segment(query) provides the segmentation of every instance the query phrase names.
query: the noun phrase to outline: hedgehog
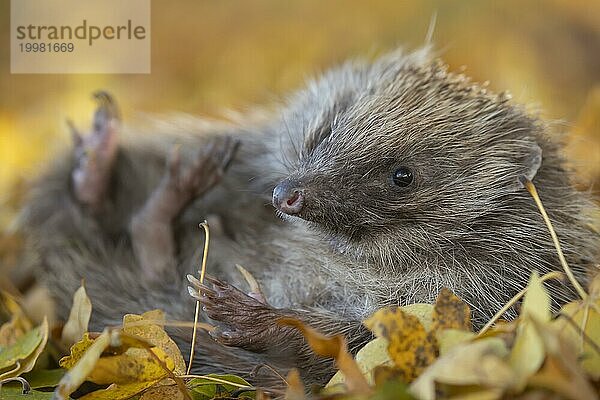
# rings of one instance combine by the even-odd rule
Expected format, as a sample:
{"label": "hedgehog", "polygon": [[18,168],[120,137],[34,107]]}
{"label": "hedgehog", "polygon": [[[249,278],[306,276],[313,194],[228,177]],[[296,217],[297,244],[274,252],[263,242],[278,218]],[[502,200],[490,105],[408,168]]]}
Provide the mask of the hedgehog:
{"label": "hedgehog", "polygon": [[[524,176],[534,182],[560,240],[566,258],[579,282],[585,285],[599,258],[599,235],[591,227],[592,199],[575,189],[553,126],[511,99],[507,93],[496,94],[460,73],[451,72],[428,48],[411,52],[395,51],[369,61],[354,59],[321,75],[271,109],[221,122],[180,115],[161,116],[130,126],[122,124],[114,97],[103,91],[95,95],[98,105],[90,133],[83,136],[73,125],[74,148],[55,158],[31,190],[20,219],[41,280],[50,290],[64,319],[69,311],[72,293],[83,279],[94,306],[91,329],[118,323],[123,314],[160,308],[173,320],[192,320],[196,300],[202,304],[204,319],[216,328],[199,336],[192,370],[197,373],[233,372],[265,387],[282,387],[282,380],[261,366],[267,364],[283,374],[296,367],[306,383],[324,384],[334,372],[333,360],[314,356],[298,330],[277,323],[281,317],[293,317],[327,334],[344,334],[353,353],[373,337],[360,322],[380,307],[432,302],[442,288],[449,288],[471,307],[474,326],[480,326],[525,287],[533,270],[541,274],[560,269],[559,260],[541,215],[519,179]],[[203,283],[186,275],[195,273],[203,256],[202,235],[197,223],[206,219],[212,227],[207,277]],[[577,296],[569,283],[557,282],[550,287],[557,306]],[[191,329],[171,328],[170,333],[186,355],[190,349]],[[237,264],[251,274],[260,285],[249,288]]]}

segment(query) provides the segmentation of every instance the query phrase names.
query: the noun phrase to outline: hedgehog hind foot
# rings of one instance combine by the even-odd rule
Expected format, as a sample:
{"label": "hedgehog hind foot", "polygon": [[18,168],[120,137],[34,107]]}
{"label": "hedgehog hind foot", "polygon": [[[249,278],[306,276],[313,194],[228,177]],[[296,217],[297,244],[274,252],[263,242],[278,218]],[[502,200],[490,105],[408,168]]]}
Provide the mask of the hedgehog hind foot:
{"label": "hedgehog hind foot", "polygon": [[95,112],[91,133],[83,135],[69,122],[74,144],[75,165],[71,173],[71,177],[74,194],[78,202],[96,212],[102,211],[115,162],[118,149],[117,139],[119,130],[120,122],[119,110],[112,96],[105,92],[97,92],[93,95],[98,104]]}

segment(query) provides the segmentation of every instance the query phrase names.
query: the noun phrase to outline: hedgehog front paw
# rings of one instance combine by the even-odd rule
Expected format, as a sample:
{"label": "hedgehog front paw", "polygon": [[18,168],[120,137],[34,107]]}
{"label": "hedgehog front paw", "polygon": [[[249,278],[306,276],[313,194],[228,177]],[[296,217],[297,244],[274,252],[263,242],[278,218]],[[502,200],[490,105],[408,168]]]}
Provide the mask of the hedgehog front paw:
{"label": "hedgehog front paw", "polygon": [[277,320],[286,315],[285,311],[274,308],[254,296],[245,293],[229,284],[212,277],[206,276],[207,284],[202,283],[193,276],[188,275],[188,280],[193,286],[188,287],[190,294],[202,304],[207,316],[211,319],[221,324],[209,334],[216,340],[223,345],[242,348],[256,352],[264,352],[277,342],[279,338],[287,329],[277,324]]}
{"label": "hedgehog front paw", "polygon": [[236,152],[240,142],[228,136],[225,137],[213,139],[209,144],[201,149],[196,156],[194,161],[186,167],[182,167],[178,146],[172,153],[168,163],[168,172],[165,178],[164,185],[164,190],[170,191],[181,200],[175,203],[185,203],[206,193],[220,181],[231,162]]}
{"label": "hedgehog front paw", "polygon": [[179,214],[190,202],[206,193],[211,189],[222,179],[234,156],[240,142],[230,137],[221,137],[214,139],[209,143],[201,148],[191,163],[182,163],[179,147],[175,147],[171,152],[168,160],[167,171],[160,184],[150,197],[143,210],[150,218],[169,222]]}

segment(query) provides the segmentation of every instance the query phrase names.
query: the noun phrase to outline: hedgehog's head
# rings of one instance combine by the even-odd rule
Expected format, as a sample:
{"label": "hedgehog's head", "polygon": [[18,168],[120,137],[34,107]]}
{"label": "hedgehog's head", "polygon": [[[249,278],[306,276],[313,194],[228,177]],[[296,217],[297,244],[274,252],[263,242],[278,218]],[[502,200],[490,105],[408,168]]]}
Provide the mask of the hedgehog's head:
{"label": "hedgehog's head", "polygon": [[511,104],[506,95],[489,94],[484,87],[471,83],[464,75],[448,73],[442,64],[429,61],[419,53],[403,57],[393,54],[370,65],[349,64],[324,76],[300,96],[294,114],[287,119],[300,122],[288,123],[287,129],[303,129],[304,141],[289,176],[280,182],[273,191],[273,203],[282,215],[301,218],[348,243],[373,242],[382,237],[395,237],[397,241],[407,243],[416,238],[440,237],[446,232],[468,230],[471,224],[499,211],[514,214],[509,198],[520,189],[518,178],[522,175],[533,178],[541,164],[541,150],[536,142],[543,128],[520,107]]}

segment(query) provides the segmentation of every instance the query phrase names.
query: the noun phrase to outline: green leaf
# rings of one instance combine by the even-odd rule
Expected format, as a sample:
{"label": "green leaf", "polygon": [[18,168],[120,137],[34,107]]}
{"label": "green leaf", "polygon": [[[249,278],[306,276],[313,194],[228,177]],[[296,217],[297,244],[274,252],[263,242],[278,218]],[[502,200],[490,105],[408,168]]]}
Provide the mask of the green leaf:
{"label": "green leaf", "polygon": [[6,369],[15,365],[17,361],[25,359],[34,352],[43,339],[44,333],[40,327],[36,327],[23,335],[11,346],[0,348],[0,370]]}
{"label": "green leaf", "polygon": [[409,400],[416,399],[408,391],[407,386],[399,380],[393,381],[388,381],[379,387],[377,389],[376,393],[370,397],[370,400]]}
{"label": "green leaf", "polygon": [[5,400],[47,400],[52,399],[53,393],[51,392],[44,392],[33,390],[26,394],[23,394],[22,389],[23,391],[21,384],[15,385],[11,384],[9,385],[3,385],[0,389],[0,399]]}
{"label": "green leaf", "polygon": [[46,388],[52,388],[57,386],[60,380],[67,371],[63,369],[53,369],[51,370],[39,370],[24,374],[23,377],[28,381],[30,385],[33,389]]}
{"label": "green leaf", "polygon": [[[193,400],[209,400],[218,397],[225,397],[242,388],[245,387],[251,388],[253,386],[240,377],[233,375],[225,375],[209,374],[204,377],[192,379],[188,384]],[[255,392],[249,391],[244,393],[243,397],[250,398],[255,398]]]}

